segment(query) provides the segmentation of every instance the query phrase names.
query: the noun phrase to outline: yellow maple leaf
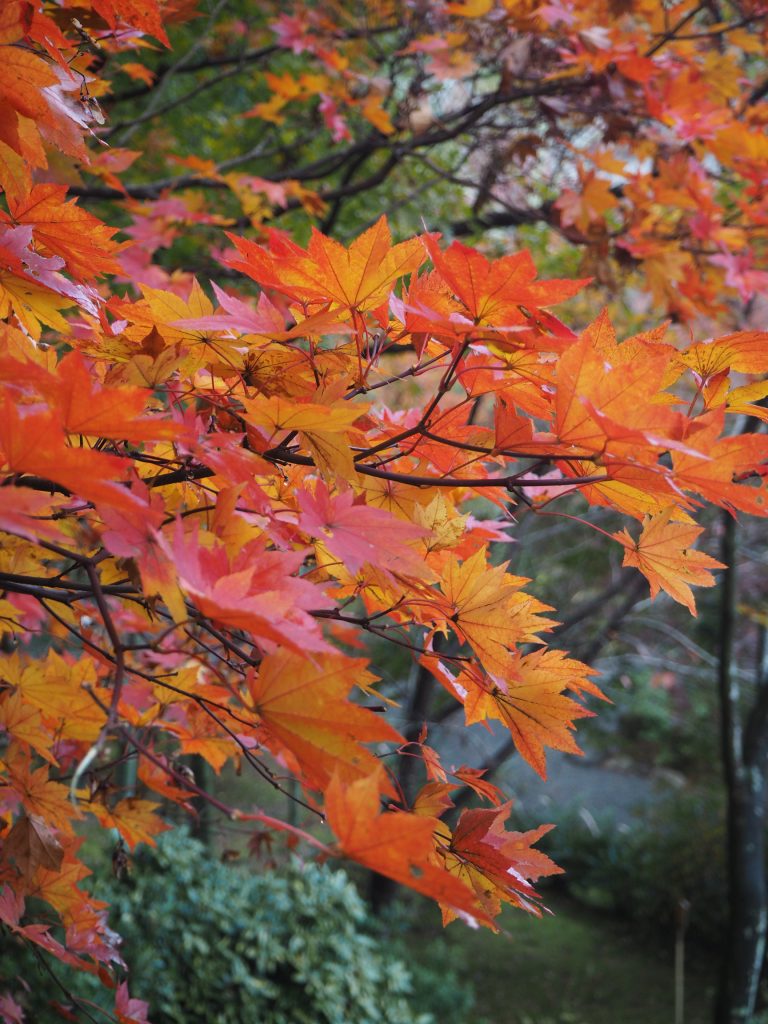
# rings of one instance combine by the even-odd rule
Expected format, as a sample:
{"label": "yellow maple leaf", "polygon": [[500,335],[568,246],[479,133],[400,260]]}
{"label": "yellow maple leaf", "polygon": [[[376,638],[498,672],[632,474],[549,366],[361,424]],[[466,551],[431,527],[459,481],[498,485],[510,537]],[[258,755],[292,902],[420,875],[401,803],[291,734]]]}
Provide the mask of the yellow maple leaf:
{"label": "yellow maple leaf", "polygon": [[454,556],[448,560],[441,587],[446,603],[446,621],[461,639],[469,643],[488,671],[503,678],[510,668],[511,649],[518,643],[540,642],[537,632],[551,628],[557,623],[540,615],[551,608],[526,593],[520,593],[520,588],[530,580],[508,574],[506,563],[496,567],[487,567],[486,547],[484,547],[461,563]]}

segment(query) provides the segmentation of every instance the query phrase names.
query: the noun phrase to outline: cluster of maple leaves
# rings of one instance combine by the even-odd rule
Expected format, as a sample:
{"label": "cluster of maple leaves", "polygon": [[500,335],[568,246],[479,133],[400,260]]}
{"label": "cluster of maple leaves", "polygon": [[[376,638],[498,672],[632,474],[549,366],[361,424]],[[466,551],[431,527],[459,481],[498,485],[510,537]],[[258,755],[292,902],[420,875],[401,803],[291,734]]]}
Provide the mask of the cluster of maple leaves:
{"label": "cluster of maple leaves", "polygon": [[[485,228],[535,226],[553,247],[578,246],[583,252],[583,273],[594,276],[612,298],[626,275],[653,296],[654,307],[685,320],[701,313],[725,321],[766,286],[768,81],[764,67],[768,20],[764,0],[744,0],[723,6],[689,0],[661,4],[655,0],[475,0],[443,3],[316,6],[263,3],[207,23],[208,57],[193,52],[179,66],[151,58],[108,65],[116,80],[112,94],[102,88],[99,98],[116,122],[106,131],[112,149],[90,163],[100,182],[78,186],[88,198],[131,196],[133,248],[119,259],[132,279],[155,285],[158,275],[150,252],[168,249],[189,224],[205,237],[205,226],[225,218],[257,228],[278,218],[294,225],[305,216],[350,233],[350,223],[369,222],[375,209],[410,210],[414,195],[429,194],[437,218],[460,233],[479,233]],[[116,174],[136,161],[135,139],[169,153],[165,160],[154,154],[155,177],[131,172],[122,183]],[[167,123],[159,135],[154,119],[188,102],[206,139]],[[130,104],[146,96],[158,101],[132,125]],[[163,251],[163,260],[183,275],[191,259]],[[213,261],[200,250],[190,262],[212,274]],[[158,96],[174,75],[177,93]],[[240,88],[224,92],[234,77]]]}
{"label": "cluster of maple leaves", "polygon": [[[428,233],[394,245],[384,216],[346,247],[315,229],[305,248],[275,228],[253,240],[235,235],[222,263],[244,283],[225,288],[158,278],[126,296],[111,290],[104,275],[124,274],[124,242],[54,182],[53,150],[84,164],[103,162],[82,139],[100,125],[85,40],[128,50],[147,34],[166,43],[158,4],[78,0],[77,6],[14,0],[0,10],[0,179],[6,203],[0,215],[0,627],[0,925],[16,936],[111,983],[122,962],[102,904],[81,885],[89,870],[79,857],[82,821],[117,830],[130,849],[163,831],[162,800],[191,811],[191,800],[206,800],[226,816],[288,833],[328,856],[344,856],[439,901],[446,921],[458,916],[492,927],[503,903],[540,913],[534,882],[559,869],[533,846],[548,826],[523,834],[505,829],[510,804],[471,766],[444,766],[425,738],[409,745],[387,719],[366,654],[365,634],[405,647],[464,708],[467,723],[499,720],[533,769],[545,775],[545,747],[577,753],[573,732],[587,696],[601,697],[589,667],[545,645],[552,613],[491,551],[508,539],[519,504],[544,513],[564,493],[615,511],[628,525],[605,537],[651,584],[695,611],[691,585],[711,586],[718,562],[692,547],[701,531],[693,516],[704,502],[757,515],[767,514],[767,435],[731,428],[766,418],[768,334],[748,330],[679,347],[659,328],[619,342],[606,312],[577,334],[550,311],[589,282],[540,279],[528,251],[490,260],[478,250]],[[245,765],[280,791],[297,778],[309,824],[303,829],[256,809],[231,807],[199,785],[179,757],[198,753],[218,773],[228,761]],[[394,753],[424,760],[424,786],[409,804],[387,767]],[[444,819],[458,785],[468,785],[489,805],[463,811],[453,828]],[[146,1008],[118,985],[114,1013],[123,1022],[144,1020]],[[137,760],[138,788],[121,792],[115,768],[129,756]],[[477,519],[464,506],[480,496],[496,508],[496,519]],[[308,46],[283,18],[284,46]],[[624,73],[638,81],[648,70],[628,56]],[[0,1004],[5,1020],[20,1019],[10,994]],[[163,14],[188,17],[187,5],[166,3]],[[279,117],[279,102],[254,115]],[[486,3],[452,12],[466,18]]]}

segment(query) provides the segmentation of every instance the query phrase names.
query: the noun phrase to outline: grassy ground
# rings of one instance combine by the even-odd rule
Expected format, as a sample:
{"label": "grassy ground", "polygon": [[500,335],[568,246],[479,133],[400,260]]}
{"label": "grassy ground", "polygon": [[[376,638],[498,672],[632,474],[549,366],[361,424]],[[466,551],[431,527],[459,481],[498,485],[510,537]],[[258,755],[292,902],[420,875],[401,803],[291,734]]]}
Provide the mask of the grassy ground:
{"label": "grassy ground", "polygon": [[[558,897],[547,900],[555,914],[542,920],[511,911],[501,920],[505,933],[496,936],[485,930],[474,931],[455,923],[443,935],[450,950],[450,962],[476,989],[476,1003],[472,1024],[674,1024],[673,937],[655,946],[633,934],[631,926]],[[689,951],[686,975],[685,1024],[705,1024],[711,1017],[712,985],[715,975],[712,963],[701,964],[700,955]],[[425,933],[409,939],[415,960],[424,948]]]}

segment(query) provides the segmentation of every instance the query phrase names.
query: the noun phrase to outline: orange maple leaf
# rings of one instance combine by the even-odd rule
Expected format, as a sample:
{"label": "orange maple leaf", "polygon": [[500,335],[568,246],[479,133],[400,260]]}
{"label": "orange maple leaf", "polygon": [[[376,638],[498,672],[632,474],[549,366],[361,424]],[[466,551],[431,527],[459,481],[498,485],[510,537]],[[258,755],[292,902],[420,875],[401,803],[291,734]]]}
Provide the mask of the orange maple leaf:
{"label": "orange maple leaf", "polygon": [[[768,457],[768,438],[761,434],[741,434],[720,438],[725,412],[720,408],[699,418],[695,423],[701,428],[690,436],[688,450],[672,451],[672,462],[675,482],[683,489],[696,492],[711,502],[724,508],[741,510],[764,517],[768,511],[768,486],[763,478]],[[753,475],[758,478],[758,486],[737,482],[742,478]]]}
{"label": "orange maple leaf", "polygon": [[738,332],[707,342],[693,344],[679,355],[679,359],[704,382],[728,369],[743,373],[768,373],[768,332],[753,330]]}
{"label": "orange maple leaf", "polygon": [[[92,872],[73,854],[82,841],[78,839],[65,850],[63,862],[56,870],[39,867],[34,880],[26,895],[44,900],[57,910],[64,924],[68,926],[76,922],[83,923],[106,907],[106,903],[90,898],[77,884]],[[98,918],[92,922],[91,927],[98,924]]]}
{"label": "orange maple leaf", "polygon": [[704,529],[687,523],[670,522],[672,516],[676,510],[671,505],[658,515],[646,517],[641,534],[636,542],[625,529],[611,535],[626,548],[622,565],[636,567],[645,575],[650,584],[652,599],[662,589],[676,601],[687,606],[693,615],[697,615],[694,597],[689,584],[710,587],[716,583],[709,571],[726,567],[721,562],[701,552],[690,550],[691,546]]}
{"label": "orange maple leaf", "polygon": [[[516,655],[509,674],[503,679],[480,679],[481,686],[474,681],[477,673],[463,672],[458,682],[469,687],[465,702],[466,722],[470,724],[490,718],[500,719],[508,728],[518,751],[530,766],[545,780],[546,774],[545,746],[573,754],[582,754],[572,735],[575,720],[593,716],[591,712],[562,693],[573,676],[588,669],[557,651],[536,651],[529,655]],[[563,666],[564,662],[573,666],[570,672]]]}
{"label": "orange maple leaf", "polygon": [[602,453],[607,447],[610,452],[630,450],[640,453],[652,447],[653,438],[670,434],[676,421],[676,414],[662,404],[659,394],[662,388],[668,360],[665,352],[654,358],[650,353],[642,360],[622,361],[607,358],[594,339],[594,333],[588,330],[560,358],[557,368],[557,389],[554,431],[560,441],[567,442],[585,453]]}
{"label": "orange maple leaf", "polygon": [[465,304],[468,314],[475,322],[499,326],[526,325],[530,317],[519,306],[524,306],[529,312],[558,303],[573,296],[592,279],[536,281],[537,271],[529,252],[524,250],[491,262],[476,250],[455,241],[444,251],[439,248],[434,236],[424,235],[424,242],[435,267],[456,296]]}
{"label": "orange maple leaf", "polygon": [[155,845],[154,836],[173,827],[161,819],[155,812],[162,805],[145,799],[127,798],[119,801],[112,809],[92,802],[87,809],[96,816],[103,827],[117,829],[131,850],[140,842]]}
{"label": "orange maple leaf", "polygon": [[403,737],[380,716],[350,701],[348,696],[358,677],[371,677],[366,670],[366,660],[350,658],[340,654],[322,655],[311,661],[282,649],[262,659],[257,676],[249,677],[248,684],[254,707],[262,722],[267,745],[286,748],[296,759],[310,787],[321,790],[335,773],[343,784],[377,771],[378,761],[362,744],[372,742],[403,743]]}
{"label": "orange maple leaf", "polygon": [[50,750],[52,743],[52,733],[45,726],[39,710],[25,701],[17,690],[9,694],[0,694],[0,727],[13,738],[26,744],[52,765],[57,763]]}
{"label": "orange maple leaf", "polygon": [[145,504],[119,482],[125,476],[127,468],[124,461],[116,457],[84,447],[71,447],[66,444],[60,417],[56,411],[42,409],[38,406],[18,406],[9,388],[4,399],[0,396],[0,458],[5,462],[1,468],[10,473],[27,473],[40,476],[60,484],[89,501],[105,504],[121,510],[126,517],[140,517]]}
{"label": "orange maple leaf", "polygon": [[9,197],[9,214],[0,213],[0,223],[32,225],[34,242],[46,255],[51,253],[64,258],[67,272],[78,280],[87,280],[103,273],[119,273],[120,266],[113,257],[120,247],[111,240],[116,231],[77,205],[75,200],[64,201],[68,190],[65,185],[44,183],[34,185],[30,193],[22,198]]}
{"label": "orange maple leaf", "polygon": [[338,840],[340,850],[347,857],[368,868],[441,902],[451,908],[452,913],[467,916],[492,928],[490,917],[479,905],[472,890],[460,879],[434,864],[435,848],[433,835],[435,819],[429,816],[399,811],[381,811],[379,797],[382,779],[380,771],[357,780],[345,787],[338,777],[334,777],[326,791],[325,810],[327,821]]}
{"label": "orange maple leaf", "polygon": [[447,690],[464,705],[467,725],[491,719],[502,721],[509,730],[519,753],[542,778],[546,778],[545,746],[575,754],[582,754],[572,735],[575,720],[593,715],[590,711],[563,693],[566,689],[578,694],[585,692],[604,699],[603,694],[588,677],[594,670],[556,650],[538,650],[524,655],[517,652],[509,657],[504,677],[486,674],[479,665],[465,665],[455,677],[437,657],[426,655],[420,660]]}
{"label": "orange maple leaf", "polygon": [[385,302],[392,287],[399,278],[417,269],[426,258],[419,239],[415,238],[393,246],[386,217],[382,216],[374,225],[352,242],[349,249],[314,229],[307,251],[272,234],[270,251],[248,240],[230,236],[242,257],[228,261],[229,265],[244,272],[264,286],[269,287],[300,301],[329,302],[338,309],[362,311],[373,309]]}
{"label": "orange maple leaf", "polygon": [[587,233],[593,224],[605,226],[605,214],[618,205],[618,201],[611,191],[612,185],[608,180],[598,178],[592,170],[582,176],[580,191],[565,190],[554,205],[560,212],[561,223],[565,226],[575,225],[582,233]]}
{"label": "orange maple leaf", "polygon": [[50,779],[48,766],[44,765],[32,771],[29,754],[20,752],[16,744],[12,744],[5,755],[5,761],[8,772],[8,784],[12,793],[19,798],[28,815],[36,815],[66,835],[73,835],[73,820],[82,816],[70,801],[67,787]]}

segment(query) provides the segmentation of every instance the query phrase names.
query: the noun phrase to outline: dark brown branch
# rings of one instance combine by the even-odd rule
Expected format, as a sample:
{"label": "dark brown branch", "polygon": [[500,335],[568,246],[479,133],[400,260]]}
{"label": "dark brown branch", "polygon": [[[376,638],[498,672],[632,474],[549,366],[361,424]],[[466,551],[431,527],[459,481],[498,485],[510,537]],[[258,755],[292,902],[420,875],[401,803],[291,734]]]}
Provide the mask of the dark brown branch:
{"label": "dark brown branch", "polygon": [[[478,122],[483,115],[503,105],[568,92],[580,92],[595,83],[591,76],[574,80],[546,82],[539,84],[492,94],[444,117],[440,126],[403,142],[373,131],[369,135],[339,152],[332,153],[302,168],[292,167],[284,174],[271,177],[266,180],[279,181],[287,180],[308,181],[326,179],[363,155],[369,156],[380,150],[389,150],[391,154],[385,174],[380,170],[363,182],[333,189],[320,194],[324,200],[332,202],[338,198],[358,194],[381,183],[395,164],[413,152],[453,140]],[[229,186],[217,180],[185,175],[177,178],[124,186],[125,192],[102,186],[72,187],[69,193],[88,199],[125,199],[125,195],[139,199],[154,199],[166,190],[173,191],[189,187],[209,189],[221,189]],[[277,216],[284,212],[283,208],[276,208],[272,213]],[[288,207],[295,208],[296,201]]]}
{"label": "dark brown branch", "polygon": [[[280,51],[280,47],[274,44],[251,50],[247,50],[235,55],[208,56],[196,62],[188,64],[175,70],[173,74],[187,74],[209,69],[237,65],[239,69],[268,57]],[[164,78],[173,67],[168,63],[162,63],[152,70],[156,77],[150,85],[143,85],[128,89],[116,94],[107,101],[108,108],[127,101],[140,98],[152,92],[162,84]]]}
{"label": "dark brown branch", "polygon": [[651,57],[669,42],[675,39],[676,35],[679,31],[683,27],[698,14],[705,9],[706,4],[702,3],[681,17],[672,28],[662,35],[662,37],[645,52],[644,57]]}

